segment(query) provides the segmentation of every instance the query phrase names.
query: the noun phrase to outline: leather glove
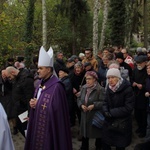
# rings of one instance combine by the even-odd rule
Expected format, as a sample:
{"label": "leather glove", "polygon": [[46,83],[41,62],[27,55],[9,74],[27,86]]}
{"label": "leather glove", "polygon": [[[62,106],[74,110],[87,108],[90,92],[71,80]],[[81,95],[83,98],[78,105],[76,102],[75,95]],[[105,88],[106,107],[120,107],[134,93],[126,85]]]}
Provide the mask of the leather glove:
{"label": "leather glove", "polygon": [[112,117],[110,113],[109,112],[105,112],[104,115],[106,118],[111,118]]}

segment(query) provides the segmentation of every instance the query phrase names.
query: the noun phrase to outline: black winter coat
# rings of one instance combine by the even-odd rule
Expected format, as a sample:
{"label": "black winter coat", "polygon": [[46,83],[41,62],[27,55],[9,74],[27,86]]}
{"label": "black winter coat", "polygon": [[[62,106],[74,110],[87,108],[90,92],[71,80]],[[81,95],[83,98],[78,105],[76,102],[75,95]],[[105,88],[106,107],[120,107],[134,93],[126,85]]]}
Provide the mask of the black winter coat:
{"label": "black winter coat", "polygon": [[56,72],[57,76],[60,76],[58,74],[60,69],[66,67],[66,66],[63,60],[59,59],[56,59],[55,63],[54,64],[54,68]]}
{"label": "black winter coat", "polygon": [[9,119],[13,117],[12,114],[12,103],[13,105],[12,96],[12,83],[7,80],[4,81],[0,75],[0,101],[3,106],[8,118]]}
{"label": "black winter coat", "polygon": [[30,75],[29,72],[28,72],[24,69],[20,70],[20,71],[16,77],[16,79],[13,83],[12,94],[14,105],[14,109],[13,113],[14,117],[16,117],[20,114],[27,110],[29,110],[29,102],[32,97],[33,99],[34,89],[34,81],[33,76]]}
{"label": "black winter coat", "polygon": [[[70,76],[73,88],[75,88],[77,91],[78,93],[80,90],[80,86],[83,86],[86,82],[85,81],[85,76],[84,78],[85,74],[85,72],[84,70],[81,74],[77,75],[74,73],[73,72]],[[83,85],[81,85],[81,84],[82,84]]]}
{"label": "black winter coat", "polygon": [[[149,75],[146,81],[146,92],[149,92],[150,94],[150,77]],[[149,114],[150,112],[150,97],[148,97],[147,106],[147,110]]]}
{"label": "black winter coat", "polygon": [[106,76],[108,68],[109,67],[106,67],[102,62],[101,65],[98,70],[98,74],[99,80],[100,85],[104,87],[106,86]]}
{"label": "black winter coat", "polygon": [[133,87],[135,96],[135,108],[138,109],[146,109],[147,107],[147,103],[148,99],[149,98],[145,97],[146,87],[146,80],[148,76],[147,74],[146,67],[141,70],[138,70],[136,67],[133,71],[133,77],[132,75],[133,82],[135,82],[139,84],[142,84],[142,89],[138,89],[136,85],[136,87]]}
{"label": "black winter coat", "polygon": [[65,76],[67,77],[63,77],[61,80],[64,85],[67,97],[67,100],[69,108],[69,112],[71,112],[73,108],[73,104],[74,100],[73,97],[74,99],[73,90],[72,84],[69,77],[70,76]]}
{"label": "black winter coat", "polygon": [[[105,143],[106,143],[109,145],[111,145],[119,147],[125,147],[129,145],[131,141],[132,133],[132,123],[131,114],[134,107],[134,96],[132,88],[130,84],[127,80],[123,80],[123,81],[119,88],[116,92],[113,92],[108,86],[106,92],[106,96],[103,105],[103,110],[104,112],[108,112],[110,113],[112,117],[110,118],[106,118],[106,121],[103,130],[103,135],[102,137]],[[123,129],[119,130],[112,130],[111,128],[111,124],[117,119],[125,119]]]}

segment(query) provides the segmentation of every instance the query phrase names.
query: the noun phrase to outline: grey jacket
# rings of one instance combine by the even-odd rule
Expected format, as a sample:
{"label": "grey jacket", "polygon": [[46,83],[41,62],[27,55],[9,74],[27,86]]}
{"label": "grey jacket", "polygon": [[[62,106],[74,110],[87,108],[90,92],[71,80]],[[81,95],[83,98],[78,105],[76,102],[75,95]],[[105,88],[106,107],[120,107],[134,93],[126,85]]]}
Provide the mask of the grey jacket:
{"label": "grey jacket", "polygon": [[105,95],[104,88],[98,83],[94,89],[92,91],[89,96],[88,101],[86,105],[87,106],[94,104],[94,106],[93,110],[86,112],[83,111],[81,107],[81,105],[85,104],[85,97],[87,89],[85,84],[81,89],[81,93],[77,100],[78,106],[81,110],[81,114],[80,131],[82,136],[90,138],[100,138],[102,136],[101,129],[97,128],[93,126],[92,125],[92,120],[96,111],[102,110],[102,106],[104,98],[104,93]]}

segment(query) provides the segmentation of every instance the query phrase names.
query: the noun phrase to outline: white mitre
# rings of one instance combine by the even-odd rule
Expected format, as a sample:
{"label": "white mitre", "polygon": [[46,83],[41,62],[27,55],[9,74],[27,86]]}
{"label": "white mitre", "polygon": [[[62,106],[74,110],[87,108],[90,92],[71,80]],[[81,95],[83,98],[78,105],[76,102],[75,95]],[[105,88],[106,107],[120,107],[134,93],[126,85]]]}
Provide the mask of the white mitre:
{"label": "white mitre", "polygon": [[52,61],[49,55],[45,50],[43,46],[40,48],[39,54],[38,65],[39,66],[52,67],[53,67],[53,63],[52,65],[53,59]]}
{"label": "white mitre", "polygon": [[[54,63],[53,50],[51,46],[47,52],[51,60],[50,61],[51,66],[53,66]],[[58,79],[58,77],[55,71],[55,68],[53,68],[53,73]]]}
{"label": "white mitre", "polygon": [[53,50],[51,46],[47,52],[50,58],[50,66],[52,67],[54,63],[53,54]]}

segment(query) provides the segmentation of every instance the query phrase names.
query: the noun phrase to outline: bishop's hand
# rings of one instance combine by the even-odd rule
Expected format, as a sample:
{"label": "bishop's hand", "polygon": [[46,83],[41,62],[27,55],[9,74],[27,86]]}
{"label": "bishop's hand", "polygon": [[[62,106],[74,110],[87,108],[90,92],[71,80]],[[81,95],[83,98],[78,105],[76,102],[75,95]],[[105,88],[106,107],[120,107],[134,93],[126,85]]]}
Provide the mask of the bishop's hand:
{"label": "bishop's hand", "polygon": [[31,99],[29,103],[31,108],[35,108],[36,106],[37,100],[38,99],[35,98]]}

